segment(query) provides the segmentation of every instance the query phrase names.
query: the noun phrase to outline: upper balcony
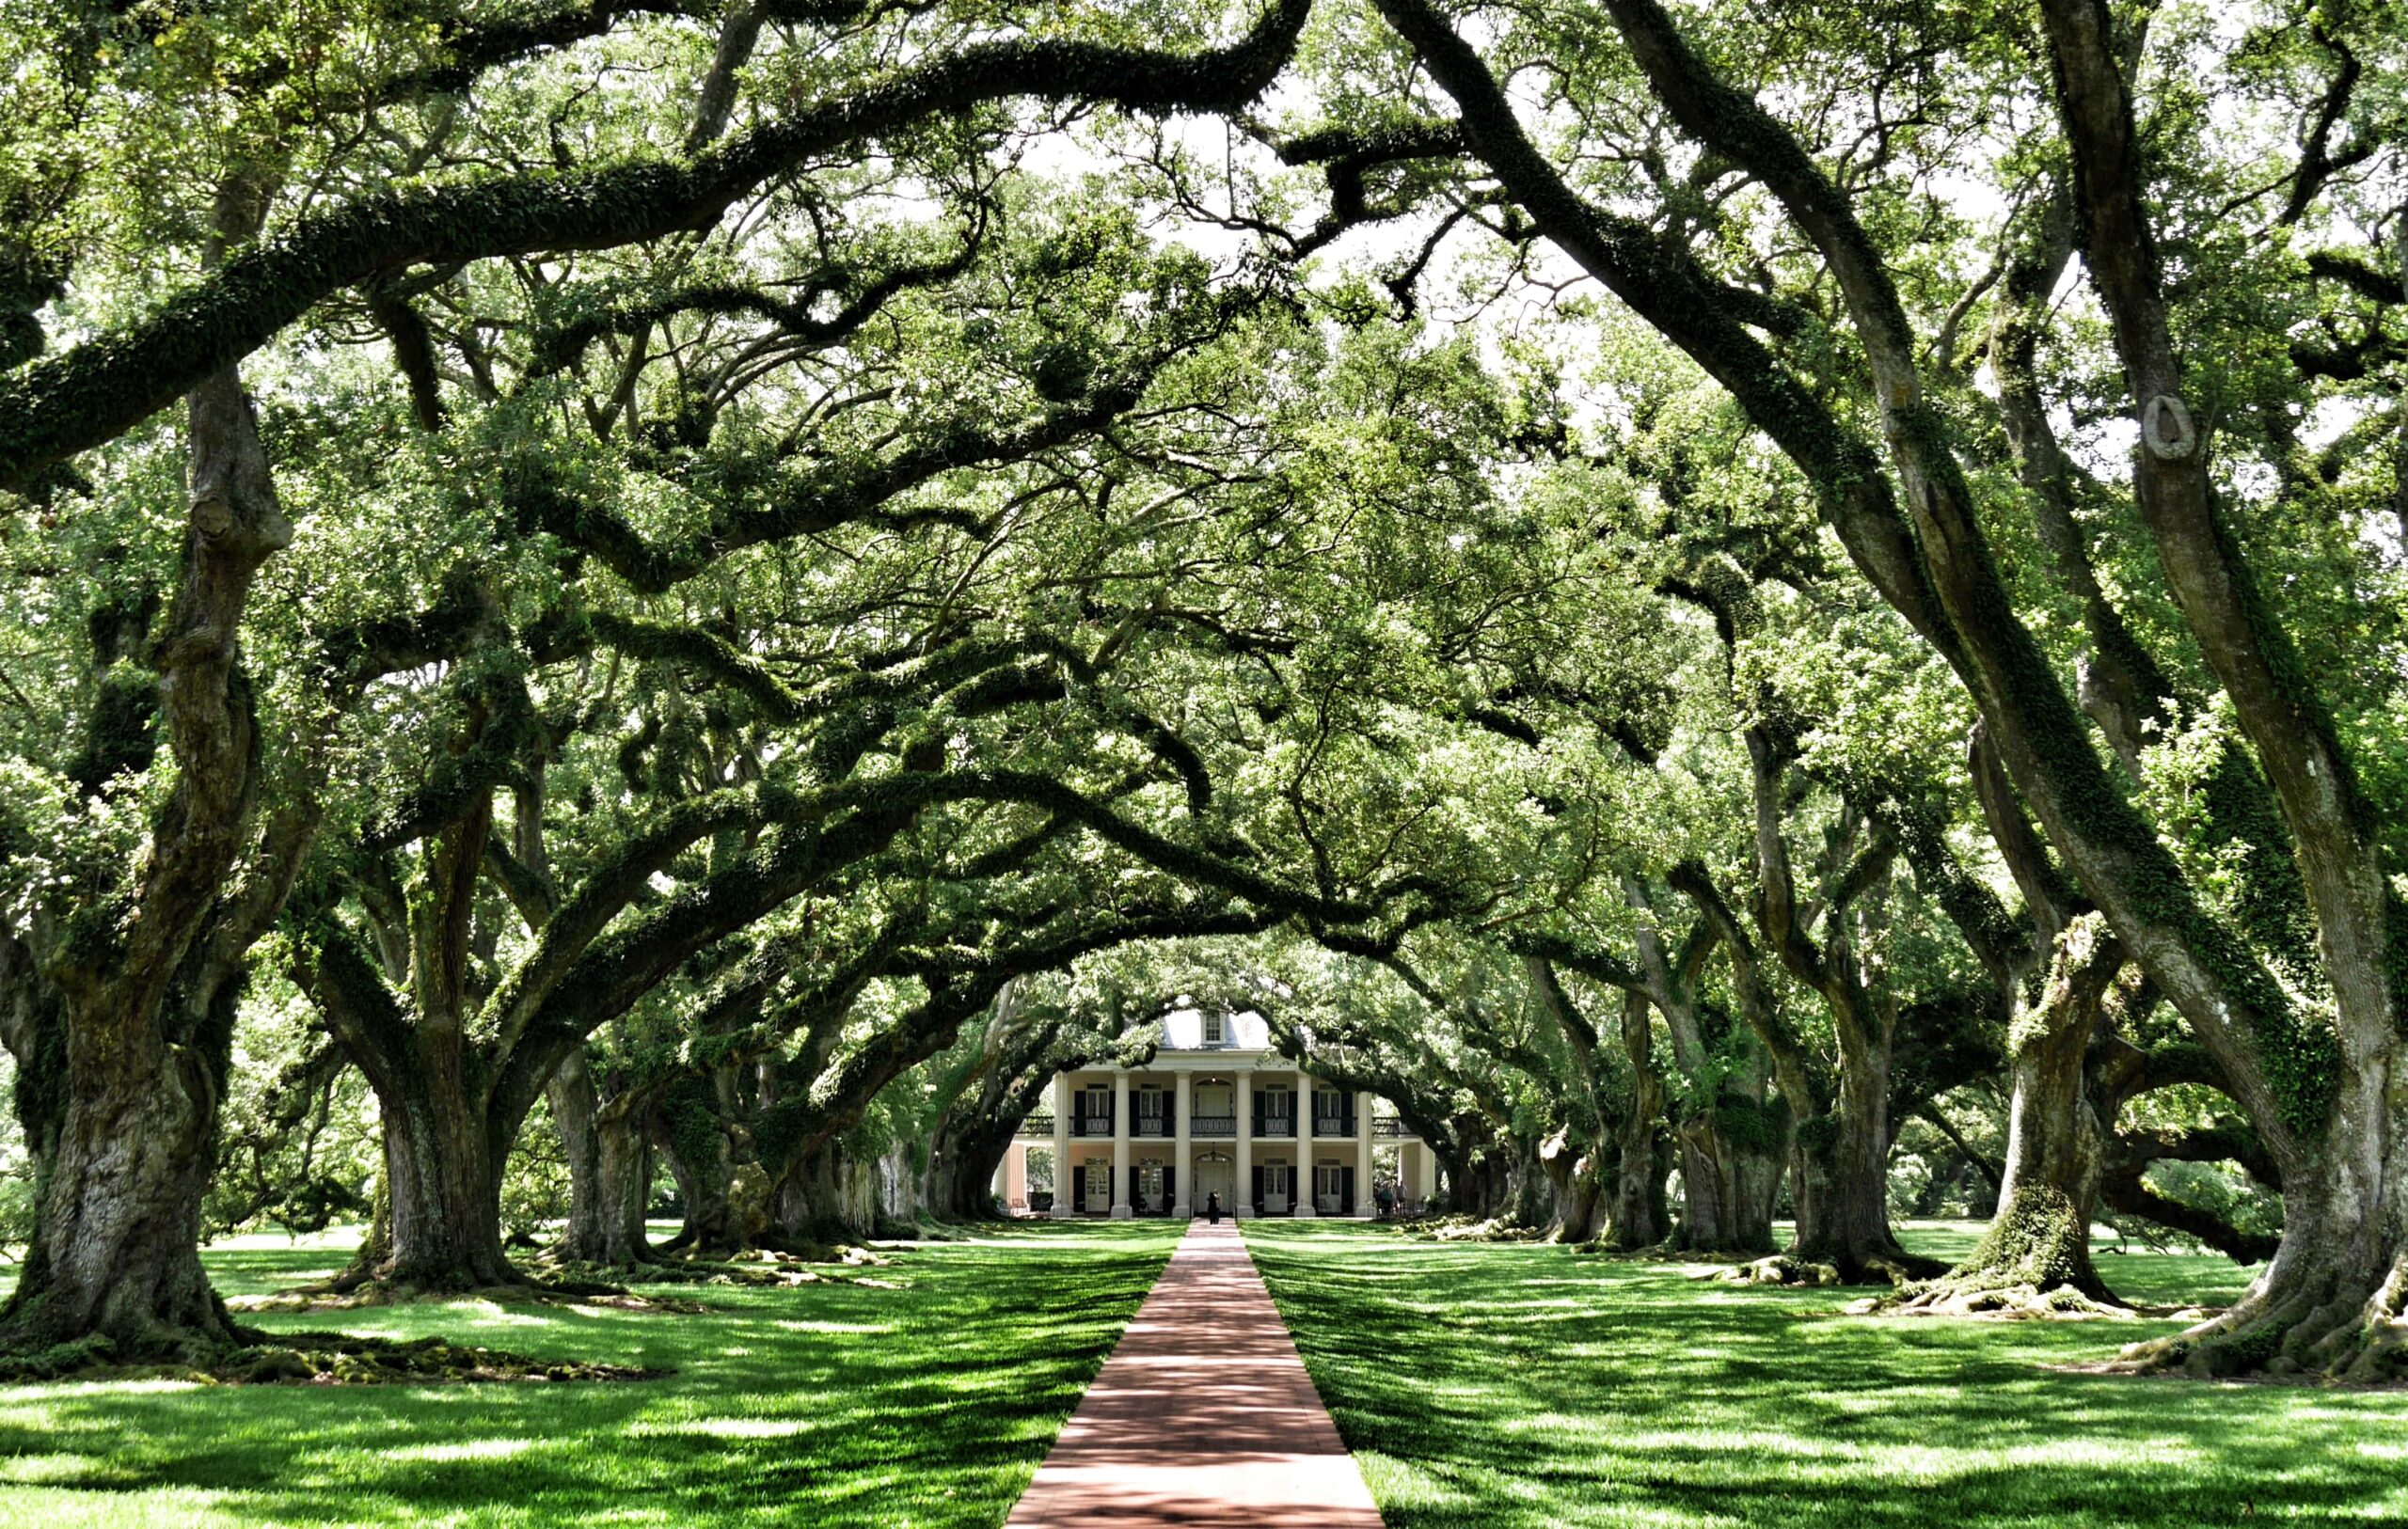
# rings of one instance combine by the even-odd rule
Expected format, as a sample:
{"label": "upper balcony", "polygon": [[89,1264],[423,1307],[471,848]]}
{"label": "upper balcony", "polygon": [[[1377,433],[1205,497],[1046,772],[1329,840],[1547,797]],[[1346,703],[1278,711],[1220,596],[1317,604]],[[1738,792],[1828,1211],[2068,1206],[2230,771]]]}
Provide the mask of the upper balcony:
{"label": "upper balcony", "polygon": [[[1237,1135],[1238,1116],[1228,1114],[1194,1114],[1189,1118],[1187,1134],[1195,1140],[1233,1140]],[[1296,1138],[1296,1117],[1291,1114],[1264,1114],[1252,1121],[1251,1140],[1285,1141]],[[1354,1138],[1358,1132],[1360,1115],[1317,1116],[1312,1123],[1312,1137],[1327,1140]],[[1141,1117],[1132,1122],[1132,1140],[1167,1140],[1179,1134],[1174,1115]],[[1114,1134],[1112,1117],[1071,1117],[1068,1135],[1082,1139],[1110,1139]],[[1370,1134],[1380,1141],[1418,1140],[1418,1134],[1395,1116],[1373,1116]],[[1023,1139],[1051,1139],[1056,1117],[1050,1111],[1031,1114],[1023,1118],[1017,1134]]]}

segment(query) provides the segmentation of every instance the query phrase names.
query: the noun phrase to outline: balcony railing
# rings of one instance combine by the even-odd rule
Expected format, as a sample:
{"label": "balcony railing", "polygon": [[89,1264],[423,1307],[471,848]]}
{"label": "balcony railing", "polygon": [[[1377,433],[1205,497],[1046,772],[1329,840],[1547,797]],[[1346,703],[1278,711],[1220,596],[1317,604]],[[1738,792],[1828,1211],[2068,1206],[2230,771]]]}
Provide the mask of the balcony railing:
{"label": "balcony railing", "polygon": [[[1189,1122],[1189,1135],[1201,1139],[1233,1139],[1236,1134],[1236,1116],[1194,1115]],[[1259,1139],[1283,1139],[1294,1136],[1295,1117],[1265,1115],[1257,1124],[1252,1135]],[[1174,1119],[1139,1118],[1133,1123],[1132,1134],[1134,1139],[1169,1139],[1177,1134]],[[1341,1117],[1320,1117],[1313,1121],[1313,1136],[1328,1140],[1355,1136],[1355,1121]],[[1050,1139],[1054,1132],[1055,1117],[1050,1113],[1032,1113],[1022,1119],[1017,1134],[1024,1139]],[[1070,1135],[1079,1138],[1109,1138],[1113,1132],[1110,1118],[1072,1117]],[[1371,1134],[1382,1141],[1418,1137],[1397,1117],[1374,1117]]]}

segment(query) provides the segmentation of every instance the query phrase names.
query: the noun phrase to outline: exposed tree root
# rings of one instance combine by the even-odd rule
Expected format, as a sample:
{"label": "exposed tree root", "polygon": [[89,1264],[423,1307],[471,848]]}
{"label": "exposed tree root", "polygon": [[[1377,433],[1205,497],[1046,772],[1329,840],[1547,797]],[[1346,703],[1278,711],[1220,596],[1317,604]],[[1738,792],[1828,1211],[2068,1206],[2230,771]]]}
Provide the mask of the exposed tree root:
{"label": "exposed tree root", "polygon": [[631,1311],[689,1312],[703,1309],[692,1304],[640,1295],[610,1280],[579,1277],[584,1270],[547,1270],[542,1276],[504,1285],[423,1284],[404,1281],[342,1279],[300,1285],[264,1295],[230,1299],[228,1307],[241,1313],[341,1311],[455,1300],[479,1300],[503,1304],[578,1304]]}
{"label": "exposed tree root", "polygon": [[273,1333],[241,1329],[242,1346],[228,1348],[194,1363],[119,1363],[114,1347],[105,1337],[84,1340],[40,1353],[0,1361],[0,1381],[166,1378],[209,1384],[297,1384],[343,1385],[518,1381],[631,1380],[656,1378],[672,1372],[578,1361],[549,1361],[430,1338],[405,1342],[332,1332]]}
{"label": "exposed tree root", "polygon": [[2069,1285],[2013,1285],[1982,1278],[1962,1280],[1952,1277],[1903,1287],[1891,1298],[1875,1298],[1850,1306],[1851,1314],[1911,1316],[1977,1316],[2008,1319],[2109,1317],[2130,1319],[2152,1314],[2091,1296]]}
{"label": "exposed tree root", "polygon": [[2408,1256],[2400,1257],[2370,1296],[2361,1285],[2329,1274],[2263,1283],[2234,1307],[2182,1332],[2126,1348],[2114,1367],[2128,1373],[2178,1372],[2202,1379],[2254,1378],[2304,1379],[2352,1385],[2387,1385],[2408,1382]]}
{"label": "exposed tree root", "polygon": [[847,1284],[877,1288],[895,1288],[891,1283],[840,1270],[883,1266],[888,1260],[866,1249],[850,1247],[829,1250],[827,1257],[808,1258],[762,1252],[739,1260],[675,1259],[646,1265],[633,1272],[596,1266],[559,1265],[563,1274],[590,1270],[598,1274],[616,1274],[647,1284],[755,1287],[792,1286],[818,1284]]}
{"label": "exposed tree root", "polygon": [[1703,1277],[1720,1283],[1771,1285],[1822,1286],[1841,1285],[1840,1271],[1830,1264],[1797,1258],[1783,1253],[1729,1266]]}
{"label": "exposed tree root", "polygon": [[2146,1314],[2118,1300],[2097,1271],[2089,1253],[2088,1218],[2064,1191],[2043,1183],[2020,1184],[1966,1260],[1940,1276],[1902,1286],[1894,1298],[1877,1302],[1875,1309],[1902,1316],[1982,1316],[2020,1318],[2064,1317],[2131,1317]]}
{"label": "exposed tree root", "polygon": [[1938,1261],[1901,1252],[1872,1253],[1862,1259],[1851,1280],[1848,1270],[1836,1264],[1790,1252],[1736,1264],[1704,1277],[1719,1282],[1766,1285],[1820,1286],[1886,1283],[1901,1287],[1932,1277],[1945,1268]]}
{"label": "exposed tree root", "polygon": [[1540,1235],[1536,1228],[1501,1218],[1480,1220],[1460,1216],[1442,1218],[1429,1224],[1430,1233],[1441,1241],[1534,1241]]}

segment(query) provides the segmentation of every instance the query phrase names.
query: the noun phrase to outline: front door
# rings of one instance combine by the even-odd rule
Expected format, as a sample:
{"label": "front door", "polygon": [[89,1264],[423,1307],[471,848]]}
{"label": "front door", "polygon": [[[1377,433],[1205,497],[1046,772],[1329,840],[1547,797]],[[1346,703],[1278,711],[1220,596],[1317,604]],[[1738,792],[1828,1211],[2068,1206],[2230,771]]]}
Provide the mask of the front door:
{"label": "front door", "polygon": [[1085,1175],[1085,1203],[1083,1209],[1088,1213],[1108,1215],[1112,1207],[1111,1172],[1108,1160],[1091,1160]]}
{"label": "front door", "polygon": [[1266,1165],[1263,1171],[1263,1212],[1267,1215],[1281,1215],[1291,1212],[1291,1171],[1287,1165]]}
{"label": "front door", "polygon": [[1234,1193],[1234,1163],[1228,1155],[1207,1155],[1197,1159],[1190,1204],[1196,1214],[1203,1215],[1210,1195],[1216,1193],[1224,1215],[1233,1214],[1237,1202]]}

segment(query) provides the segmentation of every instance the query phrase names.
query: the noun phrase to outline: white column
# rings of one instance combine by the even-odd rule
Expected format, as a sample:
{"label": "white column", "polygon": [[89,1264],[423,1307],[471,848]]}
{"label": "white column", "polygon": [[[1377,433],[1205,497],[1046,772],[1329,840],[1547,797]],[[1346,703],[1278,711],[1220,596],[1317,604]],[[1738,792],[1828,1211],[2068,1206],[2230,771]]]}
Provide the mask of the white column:
{"label": "white column", "polygon": [[1298,1219],[1317,1219],[1319,1213],[1314,1192],[1316,1167],[1314,1123],[1315,1090],[1313,1078],[1299,1068],[1293,1076],[1294,1124],[1296,1149],[1291,1159],[1290,1214]]}
{"label": "white column", "polygon": [[1372,1184],[1374,1159],[1373,1112],[1373,1095],[1368,1091],[1360,1091],[1357,1096],[1358,1167],[1354,1211],[1358,1217],[1370,1214],[1373,1206]]}
{"label": "white column", "polygon": [[1054,1089],[1054,1110],[1053,1135],[1054,1189],[1053,1217],[1067,1216],[1077,1208],[1071,1203],[1071,1178],[1069,1159],[1072,1091],[1069,1073],[1056,1074]]}
{"label": "white column", "polygon": [[1190,1113],[1192,1099],[1192,1075],[1184,1071],[1175,1074],[1174,1116],[1174,1175],[1172,1217],[1183,1220],[1191,1215],[1193,1203]]}
{"label": "white column", "polygon": [[1133,1213],[1129,1195],[1131,1107],[1128,1071],[1124,1068],[1114,1070],[1114,1114],[1110,1213],[1113,1219],[1131,1219]]}
{"label": "white column", "polygon": [[1237,1217],[1251,1218],[1254,1212],[1251,1191],[1252,1149],[1251,1112],[1252,1076],[1250,1072],[1241,1071],[1236,1076],[1234,1090],[1236,1160],[1232,1197],[1236,1203],[1234,1212]]}

